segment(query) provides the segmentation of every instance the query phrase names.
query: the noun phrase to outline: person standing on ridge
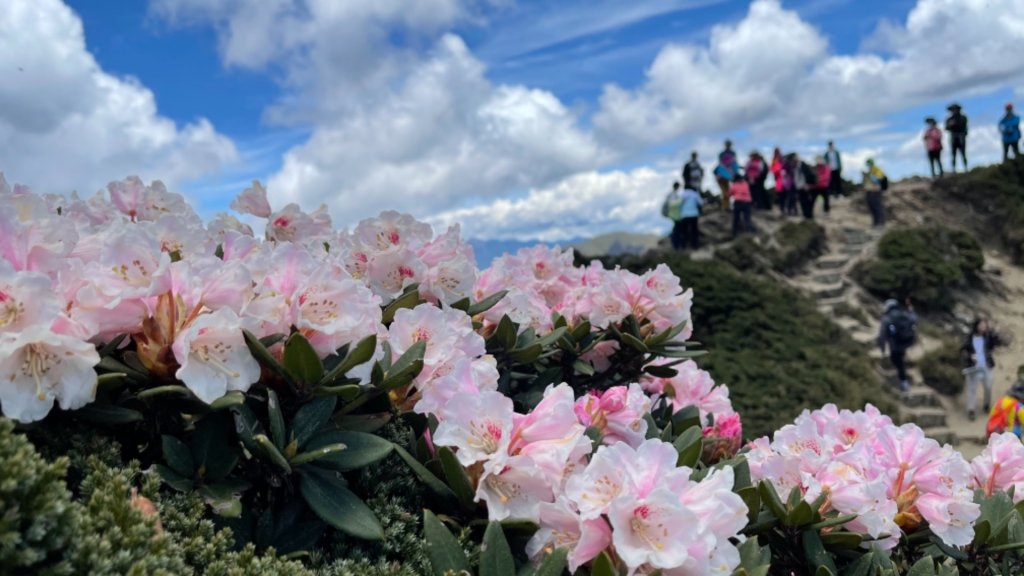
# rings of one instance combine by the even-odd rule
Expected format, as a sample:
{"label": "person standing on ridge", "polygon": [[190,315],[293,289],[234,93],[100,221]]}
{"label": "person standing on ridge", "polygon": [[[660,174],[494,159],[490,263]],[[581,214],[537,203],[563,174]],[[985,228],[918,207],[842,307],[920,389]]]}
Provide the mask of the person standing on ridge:
{"label": "person standing on ridge", "polygon": [[838,198],[842,191],[842,180],[841,176],[842,168],[842,162],[840,152],[834,147],[834,142],[830,140],[828,143],[828,147],[825,153],[825,160],[830,170],[830,178],[828,184],[827,193],[825,196],[825,212],[829,213],[828,202],[829,194],[833,198]]}
{"label": "person standing on ridge", "polygon": [[902,306],[896,299],[887,300],[884,305],[884,311],[878,336],[877,343],[883,355],[888,351],[890,359],[897,372],[900,390],[904,392],[909,390],[910,384],[905,365],[906,352],[916,341],[916,329],[917,317],[913,310],[909,297]]}
{"label": "person standing on ridge", "polygon": [[885,219],[884,206],[882,198],[883,192],[888,189],[888,179],[885,173],[870,157],[866,162],[866,166],[867,170],[863,172],[863,186],[866,192],[866,198],[868,207],[872,217],[872,225],[877,228],[884,226]]}
{"label": "person standing on ridge", "polygon": [[956,154],[959,149],[962,158],[965,172],[967,171],[966,142],[968,131],[968,118],[963,114],[960,104],[954,103],[946,107],[950,114],[945,123],[945,127],[950,136],[952,163],[952,172],[956,173]]}
{"label": "person standing on ridge", "polygon": [[769,194],[764,187],[768,172],[768,168],[764,159],[757,151],[752,151],[749,157],[746,169],[746,178],[749,185],[754,204],[753,208],[759,210],[771,210],[771,200]]}
{"label": "person standing on ridge", "polygon": [[813,193],[811,201],[811,213],[813,217],[813,210],[819,196],[823,197],[823,209],[826,219],[830,212],[830,191],[832,180],[832,175],[831,168],[824,157],[818,156],[815,160],[814,171],[816,175],[816,183],[813,189]]}
{"label": "person standing on ridge", "polygon": [[714,171],[721,193],[721,199],[723,210],[728,211],[730,206],[729,201],[729,190],[731,184],[739,170],[737,157],[732,148],[732,141],[727,139],[724,143],[724,150],[719,154],[718,163]]}
{"label": "person standing on ridge", "polygon": [[936,178],[936,165],[938,168],[938,176],[943,176],[943,169],[941,161],[941,153],[943,148],[942,139],[942,132],[937,126],[936,120],[932,117],[927,117],[925,120],[927,127],[924,133],[923,138],[929,161],[932,178]]}
{"label": "person standing on ridge", "polygon": [[776,197],[776,201],[780,209],[780,214],[785,215],[786,211],[784,203],[785,199],[784,192],[784,162],[780,148],[776,147],[774,150],[772,160],[769,167],[775,181],[774,190]]}
{"label": "person standing on ridge", "polygon": [[1019,142],[1021,138],[1020,119],[1014,112],[1012,103],[1007,103],[1005,107],[1006,113],[999,123],[999,127],[1002,138],[1003,150],[1003,160],[1005,163],[1008,159],[1008,153],[1012,148],[1015,160],[1020,157]]}
{"label": "person standing on ridge", "polygon": [[682,196],[680,192],[680,183],[677,181],[673,183],[673,187],[663,203],[661,212],[663,216],[669,219],[673,222],[673,226],[670,236],[672,247],[676,250],[682,249],[682,231],[681,216]]}
{"label": "person standing on ridge", "polygon": [[817,175],[814,169],[794,153],[795,165],[794,174],[794,185],[803,217],[807,219],[813,219],[813,206],[814,198],[812,195],[813,188],[817,185]]}
{"label": "person standing on ridge", "polygon": [[733,214],[732,239],[736,239],[741,230],[748,233],[753,233],[752,216],[752,199],[750,187],[747,181],[741,173],[736,173],[730,187],[730,195],[733,200]]}
{"label": "person standing on ridge", "polygon": [[783,201],[785,205],[784,213],[788,216],[798,214],[797,206],[798,198],[798,194],[800,182],[805,182],[803,178],[800,174],[800,161],[795,153],[790,153],[785,156],[783,164]]}
{"label": "person standing on ridge", "polygon": [[693,188],[685,188],[682,194],[682,203],[680,211],[681,221],[681,245],[683,249],[690,247],[694,250],[699,249],[699,220],[704,202],[703,198],[698,190]]}
{"label": "person standing on ridge", "polygon": [[683,185],[684,189],[701,191],[704,174],[704,170],[698,159],[698,155],[697,151],[692,151],[690,161],[685,164],[682,170]]}
{"label": "person standing on ridge", "polygon": [[966,378],[966,405],[969,419],[974,421],[977,398],[977,384],[982,383],[984,400],[983,409],[984,413],[988,413],[991,405],[993,382],[993,370],[995,366],[993,351],[996,347],[1002,346],[1004,342],[996,332],[991,329],[987,320],[979,317],[972,325],[972,329],[961,347],[961,353],[965,366],[963,373]]}

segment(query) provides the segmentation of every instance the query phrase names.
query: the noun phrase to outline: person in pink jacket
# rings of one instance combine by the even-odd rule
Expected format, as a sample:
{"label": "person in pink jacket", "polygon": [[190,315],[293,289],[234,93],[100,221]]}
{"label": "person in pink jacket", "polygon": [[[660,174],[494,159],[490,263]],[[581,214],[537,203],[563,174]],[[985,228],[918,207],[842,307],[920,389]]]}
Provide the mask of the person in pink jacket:
{"label": "person in pink jacket", "polygon": [[938,166],[938,176],[943,176],[943,169],[941,161],[941,153],[943,149],[942,139],[943,137],[942,131],[937,126],[937,121],[932,117],[927,117],[925,121],[927,125],[923,138],[929,161],[932,178],[936,178],[936,166]]}
{"label": "person in pink jacket", "polygon": [[813,217],[813,204],[815,204],[819,195],[823,198],[823,208],[826,218],[830,211],[830,202],[829,198],[830,194],[831,172],[831,168],[823,156],[816,156],[814,170],[815,170],[816,182],[813,188],[812,207],[811,213]]}

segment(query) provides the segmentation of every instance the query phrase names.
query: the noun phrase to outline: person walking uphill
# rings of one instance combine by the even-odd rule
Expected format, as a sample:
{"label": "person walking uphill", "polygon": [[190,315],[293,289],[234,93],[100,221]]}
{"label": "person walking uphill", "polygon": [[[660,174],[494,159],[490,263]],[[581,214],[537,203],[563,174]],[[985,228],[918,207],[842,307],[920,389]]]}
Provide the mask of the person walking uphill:
{"label": "person walking uphill", "polygon": [[977,388],[980,382],[983,387],[983,394],[984,400],[983,409],[986,414],[989,410],[992,398],[994,359],[992,352],[997,347],[1001,346],[1005,343],[996,332],[991,329],[987,320],[980,318],[973,323],[972,330],[965,340],[961,348],[961,354],[964,361],[964,374],[966,378],[966,405],[969,419],[974,421],[977,398]]}
{"label": "person walking uphill", "polygon": [[936,121],[932,116],[925,119],[927,127],[924,133],[923,138],[929,161],[932,178],[936,178],[936,165],[938,168],[938,176],[943,176],[943,169],[941,161],[941,153],[943,148],[942,141],[942,132],[937,126]]}
{"label": "person walking uphill", "polygon": [[1005,163],[1008,159],[1008,153],[1012,148],[1015,160],[1020,157],[1019,142],[1021,138],[1020,119],[1014,112],[1012,103],[1007,103],[1005,109],[1006,113],[999,123],[999,129],[1002,137],[1003,151],[1003,160]]}
{"label": "person walking uphill", "polygon": [[917,317],[908,298],[903,306],[896,299],[890,299],[885,302],[877,343],[883,355],[888,351],[890,359],[897,372],[900,390],[905,392],[909,390],[910,384],[905,365],[906,352],[916,341],[916,329]]}
{"label": "person walking uphill", "polygon": [[691,154],[691,160],[685,164],[682,170],[683,185],[684,189],[700,191],[701,190],[704,174],[704,169],[698,160],[698,153],[694,150]]}
{"label": "person walking uphill", "polygon": [[739,171],[739,167],[737,157],[732,148],[732,144],[731,140],[726,140],[724,144],[724,150],[719,154],[718,163],[714,171],[721,193],[721,199],[723,210],[729,210],[729,188],[736,175]]}
{"label": "person walking uphill", "polygon": [[961,106],[955,102],[946,108],[951,112],[945,123],[946,131],[950,133],[950,138],[952,162],[952,172],[956,173],[956,154],[959,149],[963,162],[965,172],[967,170],[966,143],[968,131],[968,119],[962,112]]}
{"label": "person walking uphill", "polygon": [[829,213],[828,202],[828,196],[830,195],[834,198],[838,198],[842,191],[842,180],[841,176],[842,168],[842,162],[840,153],[835,147],[833,141],[829,141],[827,149],[825,153],[825,160],[830,170],[830,179],[828,185],[828,195],[826,195],[825,212]]}
{"label": "person walking uphill", "polygon": [[884,226],[885,218],[883,199],[883,193],[888,187],[888,178],[882,169],[876,165],[873,159],[866,160],[866,170],[863,174],[863,186],[866,192],[866,198],[868,207],[872,217],[872,224],[875,228]]}

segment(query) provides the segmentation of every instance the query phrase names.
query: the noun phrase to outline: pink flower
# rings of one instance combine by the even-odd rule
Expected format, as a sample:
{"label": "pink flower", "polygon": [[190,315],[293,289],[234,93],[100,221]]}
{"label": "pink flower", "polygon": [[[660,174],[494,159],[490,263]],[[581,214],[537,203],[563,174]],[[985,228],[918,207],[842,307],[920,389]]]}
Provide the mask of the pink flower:
{"label": "pink flower", "polygon": [[530,558],[539,561],[542,557],[556,549],[563,548],[569,550],[568,565],[570,572],[574,573],[579,567],[595,558],[612,544],[612,531],[606,520],[602,519],[583,520],[573,508],[571,502],[558,498],[554,503],[540,503],[540,516],[539,529],[526,545],[526,552]]}
{"label": "pink flower", "polygon": [[1013,501],[1018,502],[1024,499],[1024,445],[1015,434],[1007,432],[990,436],[986,448],[970,462],[973,487],[984,491],[989,497],[996,491],[1007,491],[1012,487],[1014,488]]}
{"label": "pink flower", "polygon": [[501,463],[507,459],[512,428],[513,410],[512,400],[497,392],[481,392],[474,395],[468,395],[452,399],[440,412],[441,422],[433,435],[434,443],[439,446],[449,446],[455,448],[457,458],[465,467],[478,462],[495,460]]}
{"label": "pink flower", "polygon": [[258,180],[253,180],[251,187],[244,190],[230,205],[231,208],[242,214],[249,214],[261,218],[267,218],[271,216],[272,211],[269,203],[267,199],[267,194],[266,190]]}
{"label": "pink flower", "polygon": [[260,367],[249,351],[244,341],[240,320],[234,312],[228,309],[222,309],[211,313],[201,315],[177,335],[172,348],[175,358],[180,366],[175,375],[202,401],[210,403],[232,390],[245,391],[260,378]]}
{"label": "pink flower", "polygon": [[642,497],[629,492],[611,502],[608,515],[612,530],[612,539],[617,554],[632,574],[642,566],[647,565],[657,569],[677,568],[689,559],[689,546],[693,537],[692,527],[699,522],[697,516],[680,502],[678,496],[666,488],[659,488]]}
{"label": "pink flower", "polygon": [[476,494],[476,500],[486,502],[490,520],[497,521],[513,518],[538,522],[540,515],[540,505],[554,501],[552,486],[530,458],[526,456],[516,456],[503,460],[493,460],[484,465],[484,473],[480,479]]}
{"label": "pink flower", "polygon": [[56,399],[64,410],[78,409],[94,400],[98,376],[93,368],[100,360],[94,346],[75,337],[53,332],[47,326],[33,325],[16,334],[0,334],[0,405],[5,416],[23,422],[34,422],[48,415]]}

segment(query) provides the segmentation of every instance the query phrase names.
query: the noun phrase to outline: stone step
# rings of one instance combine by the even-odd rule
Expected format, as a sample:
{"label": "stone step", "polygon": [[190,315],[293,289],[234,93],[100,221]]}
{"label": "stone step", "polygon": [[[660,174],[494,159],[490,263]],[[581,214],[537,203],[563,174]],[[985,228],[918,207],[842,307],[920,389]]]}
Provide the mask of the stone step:
{"label": "stone step", "polygon": [[845,255],[852,256],[858,256],[862,254],[867,244],[863,245],[845,245],[840,248],[840,252]]}
{"label": "stone step", "polygon": [[819,310],[827,310],[831,311],[834,306],[841,304],[850,304],[850,300],[848,295],[844,293],[840,296],[832,298],[821,298],[817,300],[817,303]]}
{"label": "stone step", "polygon": [[911,387],[909,391],[900,394],[900,402],[907,407],[941,407],[941,403],[937,394],[934,390],[929,387],[920,385],[916,385]]}
{"label": "stone step", "polygon": [[832,256],[830,257],[822,257],[816,261],[816,265],[819,269],[826,270],[837,270],[846,266],[851,260],[845,256]]}
{"label": "stone step", "polygon": [[977,431],[973,430],[966,432],[959,433],[959,437],[962,442],[975,444],[977,445],[984,446],[988,444],[988,439],[985,433],[984,426],[985,428],[985,423],[979,419],[974,423],[978,425]]}
{"label": "stone step", "polygon": [[822,273],[818,273],[812,276],[813,281],[822,284],[834,284],[842,281],[843,274],[836,272],[824,272]]}
{"label": "stone step", "polygon": [[950,428],[946,427],[935,427],[923,429],[926,436],[935,440],[941,444],[949,444],[956,447],[963,439],[958,436],[957,432]]}
{"label": "stone step", "polygon": [[877,342],[877,332],[864,330],[862,329],[851,332],[852,339],[862,345],[870,345],[874,347]]}
{"label": "stone step", "polygon": [[809,285],[809,288],[818,300],[831,299],[841,296],[846,292],[846,282],[840,281],[832,284],[814,283]]}
{"label": "stone step", "polygon": [[912,422],[925,429],[932,428],[941,428],[947,426],[945,409],[926,406],[921,407],[905,408],[905,420]]}

